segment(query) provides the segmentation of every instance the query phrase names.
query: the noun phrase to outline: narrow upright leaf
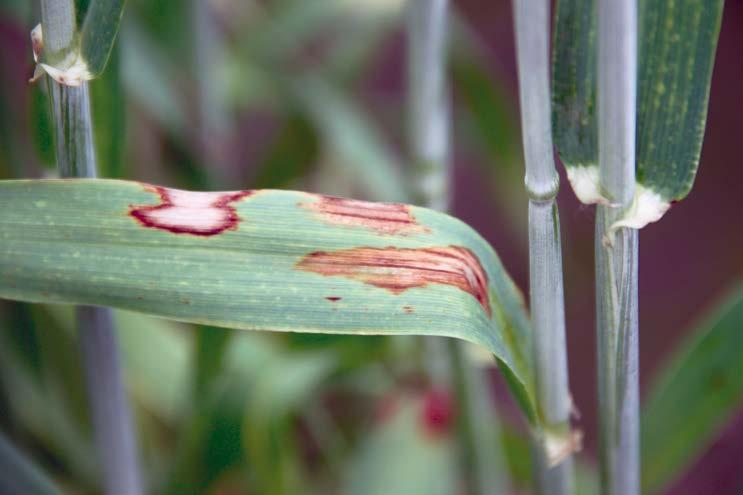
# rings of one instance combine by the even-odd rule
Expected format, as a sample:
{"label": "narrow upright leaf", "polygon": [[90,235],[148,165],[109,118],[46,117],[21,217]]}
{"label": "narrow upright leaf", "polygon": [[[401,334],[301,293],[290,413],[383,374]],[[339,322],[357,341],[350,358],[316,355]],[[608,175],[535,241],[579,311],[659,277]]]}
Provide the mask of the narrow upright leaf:
{"label": "narrow upright leaf", "polygon": [[52,29],[44,29],[43,25],[37,26],[32,33],[34,56],[38,64],[36,76],[40,75],[40,70],[44,71],[61,84],[77,86],[102,74],[112,49],[118,30],[123,11],[125,0],[59,0],[52,2],[42,2],[44,22],[53,24]]}
{"label": "narrow upright leaf", "polygon": [[[624,226],[638,228],[660,219],[672,203],[685,197],[691,189],[697,170],[706,120],[708,97],[724,0],[639,0],[639,21],[636,170],[637,188],[633,205],[614,227]],[[553,50],[553,128],[554,140],[576,195],[583,203],[603,203],[607,201],[598,181],[597,121],[596,106],[596,21],[594,0],[558,0]]]}
{"label": "narrow upright leaf", "polygon": [[690,338],[675,351],[668,365],[661,371],[660,376],[650,393],[642,418],[643,493],[656,493],[681,473],[687,466],[701,455],[721,429],[743,406],[743,300],[743,288],[739,288],[714,315],[691,334]]}
{"label": "narrow upright leaf", "polygon": [[78,11],[78,29],[80,33],[80,55],[87,65],[92,78],[102,74],[110,55],[118,30],[124,7],[125,0],[75,0]]}

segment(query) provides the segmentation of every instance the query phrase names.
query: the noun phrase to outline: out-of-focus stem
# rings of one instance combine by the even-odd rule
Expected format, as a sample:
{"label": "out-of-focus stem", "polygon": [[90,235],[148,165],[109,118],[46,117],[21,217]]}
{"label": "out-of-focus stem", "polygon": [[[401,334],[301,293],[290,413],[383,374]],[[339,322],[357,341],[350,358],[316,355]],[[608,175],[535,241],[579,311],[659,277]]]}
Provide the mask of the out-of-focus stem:
{"label": "out-of-focus stem", "polygon": [[[410,0],[407,13],[408,55],[408,123],[409,147],[412,159],[412,198],[421,205],[444,211],[450,207],[452,199],[451,189],[449,100],[447,92],[446,71],[448,0]],[[471,367],[467,360],[464,344],[452,341],[446,342],[436,338],[425,338],[429,372],[438,384],[452,382],[459,410],[458,432],[460,440],[461,460],[468,494],[480,494],[503,493],[508,481],[497,439],[498,431],[497,416],[488,398],[489,392],[482,370]]]}
{"label": "out-of-focus stem", "polygon": [[635,149],[637,50],[637,0],[600,0],[598,7],[598,78],[599,158],[600,182],[603,194],[612,204],[598,207],[596,222],[596,283],[600,452],[602,493],[612,495],[639,494],[639,375],[638,352],[638,231],[622,228],[612,236],[607,234],[610,227],[632,202],[635,190]]}
{"label": "out-of-focus stem", "polygon": [[449,164],[450,142],[449,102],[445,73],[447,31],[448,0],[409,0],[407,15],[408,53],[408,132],[412,157],[412,167],[413,179],[410,184],[414,192],[413,198],[416,202],[441,211],[448,210],[452,199],[450,190],[451,172]]}
{"label": "out-of-focus stem", "polygon": [[62,494],[49,478],[35,465],[0,432],[0,492],[8,494],[23,494],[56,495]]}
{"label": "out-of-focus stem", "polygon": [[573,492],[573,467],[570,454],[555,466],[548,447],[556,444],[569,453],[572,446],[570,423],[571,400],[569,393],[564,307],[562,259],[558,209],[555,200],[560,183],[554,163],[551,127],[551,105],[549,91],[549,18],[550,2],[546,0],[514,0],[515,24],[523,141],[526,169],[526,187],[529,199],[530,309],[534,329],[533,356],[538,412],[545,426],[544,431],[540,432],[539,444],[533,448],[540,494],[567,494]]}
{"label": "out-of-focus stem", "polygon": [[136,438],[133,431],[129,405],[123,382],[117,338],[110,309],[97,307],[81,306],[76,309],[78,330],[81,342],[84,367],[89,398],[91,405],[96,444],[103,463],[104,475],[103,486],[107,495],[135,495],[143,493],[138,460]]}
{"label": "out-of-focus stem", "polygon": [[[136,445],[126,393],[124,388],[116,335],[114,330],[111,312],[108,308],[88,307],[83,306],[76,309],[78,333],[81,344],[88,396],[91,408],[97,448],[102,461],[104,474],[103,483],[106,495],[134,495],[142,493],[142,487]],[[59,172],[62,177],[82,177],[91,178],[96,176],[96,165],[92,129],[89,89],[87,82],[78,87],[62,86],[50,77],[46,77],[55,129],[55,142]],[[42,0],[42,25],[45,41],[45,49],[62,49],[64,44],[74,37],[74,22],[63,22],[70,12],[75,12],[73,0]]]}

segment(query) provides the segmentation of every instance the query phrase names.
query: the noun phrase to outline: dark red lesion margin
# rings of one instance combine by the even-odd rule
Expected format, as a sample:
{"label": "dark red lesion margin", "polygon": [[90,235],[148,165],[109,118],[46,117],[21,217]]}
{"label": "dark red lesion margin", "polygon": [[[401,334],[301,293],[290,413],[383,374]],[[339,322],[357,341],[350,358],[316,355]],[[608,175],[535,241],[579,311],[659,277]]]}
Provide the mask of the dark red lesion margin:
{"label": "dark red lesion margin", "polygon": [[346,249],[328,252],[324,251],[312,252],[301,259],[296,265],[298,269],[326,276],[338,276],[358,281],[388,290],[394,294],[399,294],[411,288],[423,287],[429,284],[448,285],[459,289],[473,296],[480,304],[488,316],[492,315],[489,298],[488,277],[477,256],[467,248],[459,246],[428,248],[401,248],[391,247],[381,248],[363,247]]}
{"label": "dark red lesion margin", "polygon": [[145,227],[163,230],[177,234],[187,234],[206,237],[220,234],[228,230],[236,230],[240,219],[235,207],[231,204],[252,195],[256,191],[248,190],[234,192],[212,193],[215,199],[205,208],[216,209],[220,211],[218,222],[207,228],[194,225],[190,225],[186,222],[182,223],[168,223],[157,220],[155,213],[161,211],[173,208],[186,208],[190,205],[175,204],[171,195],[181,192],[185,194],[190,194],[185,191],[178,191],[160,186],[143,184],[146,191],[158,194],[161,202],[156,205],[130,205],[129,215],[134,218]]}

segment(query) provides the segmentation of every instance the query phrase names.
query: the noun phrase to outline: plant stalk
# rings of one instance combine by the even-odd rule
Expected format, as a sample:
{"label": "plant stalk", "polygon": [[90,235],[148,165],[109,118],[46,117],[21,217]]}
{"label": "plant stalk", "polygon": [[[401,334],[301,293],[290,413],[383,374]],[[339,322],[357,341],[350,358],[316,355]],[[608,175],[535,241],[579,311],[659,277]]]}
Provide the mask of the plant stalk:
{"label": "plant stalk", "polygon": [[[446,79],[448,0],[411,0],[408,5],[407,18],[408,52],[408,131],[412,161],[412,199],[419,204],[446,212],[452,204],[451,186],[453,173],[450,164],[450,104]],[[466,485],[466,493],[484,495],[504,492],[508,479],[498,442],[499,428],[497,416],[491,403],[486,377],[481,369],[473,367],[468,361],[464,343],[429,337],[425,339],[428,370],[434,383],[453,386],[459,410],[457,429],[459,437],[460,459]]]}
{"label": "plant stalk", "polygon": [[[103,484],[106,495],[136,495],[143,492],[137,456],[137,448],[119,358],[118,345],[110,309],[97,307],[79,306],[76,310],[76,320],[81,347],[88,395],[92,412],[96,445],[103,464]],[[51,109],[55,125],[55,143],[58,168],[61,177],[96,177],[96,164],[92,128],[89,88],[87,82],[76,88],[61,85],[50,77],[46,77]],[[73,0],[42,0],[42,22],[46,47],[52,41],[74,39],[74,22],[60,22],[60,15],[74,13],[75,6]]]}
{"label": "plant stalk", "polygon": [[[562,258],[558,209],[555,200],[559,187],[559,179],[554,162],[551,125],[551,106],[549,88],[549,62],[550,2],[546,0],[514,0],[516,42],[523,141],[526,170],[525,182],[529,200],[530,305],[532,322],[535,334],[533,341],[533,361],[537,398],[538,412],[546,426],[533,450],[539,493],[568,494],[573,492],[572,437],[570,423],[572,404],[569,392],[564,307]],[[568,452],[567,458],[553,466],[554,460],[549,459],[545,447],[555,441]]]}
{"label": "plant stalk", "polygon": [[446,59],[448,0],[409,0],[407,15],[408,53],[408,123],[409,147],[412,153],[413,201],[440,211],[447,211],[451,203],[450,185],[451,181],[450,152],[450,111],[445,69]]}
{"label": "plant stalk", "polygon": [[597,338],[600,452],[602,493],[611,495],[640,494],[639,463],[638,260],[638,231],[622,227],[614,236],[608,234],[611,226],[631,204],[635,191],[635,150],[637,51],[637,0],[601,0],[598,5],[598,100],[600,185],[610,204],[597,207],[596,230],[596,270]]}

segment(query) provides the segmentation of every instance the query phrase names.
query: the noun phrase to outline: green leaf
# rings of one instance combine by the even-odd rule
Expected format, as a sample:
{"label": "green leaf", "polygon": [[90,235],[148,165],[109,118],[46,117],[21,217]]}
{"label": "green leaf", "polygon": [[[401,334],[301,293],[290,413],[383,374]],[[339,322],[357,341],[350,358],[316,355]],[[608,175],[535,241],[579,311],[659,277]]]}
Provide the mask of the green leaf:
{"label": "green leaf", "polygon": [[[661,218],[672,202],[682,199],[691,190],[698,165],[706,119],[709,91],[724,0],[639,0],[639,11],[637,114],[637,190],[633,207],[624,220],[625,225],[638,228]],[[597,119],[596,106],[596,13],[594,0],[558,0],[553,48],[553,128],[554,140],[576,195],[586,204],[605,201],[598,180]]]}
{"label": "green leaf", "polygon": [[124,93],[120,75],[121,59],[120,50],[117,46],[111,53],[108,68],[101,77],[91,82],[90,89],[94,139],[98,171],[101,176],[112,178],[119,178],[125,175],[123,168],[126,136]]}
{"label": "green leaf", "polygon": [[[35,150],[42,165],[51,168],[56,168],[52,119],[50,113],[50,108],[48,95],[42,89],[42,85],[36,84],[30,89],[31,95],[31,117],[32,127],[31,131]],[[14,177],[21,177],[25,175],[21,169]]]}
{"label": "green leaf", "polygon": [[244,449],[253,476],[261,493],[281,494],[308,493],[307,487],[302,488],[302,478],[292,412],[306,408],[306,404],[317,394],[319,387],[338,366],[334,354],[319,352],[294,352],[269,362],[260,372],[254,381],[242,426]]}
{"label": "green leaf", "polygon": [[690,338],[675,351],[668,365],[661,371],[660,376],[650,393],[642,417],[643,492],[651,493],[659,491],[683,472],[684,468],[700,456],[725,425],[743,406],[743,296],[743,288],[739,288],[715,314],[691,334]]}
{"label": "green leaf", "polygon": [[184,76],[183,74],[146,30],[135,22],[127,22],[122,30],[121,45],[121,79],[126,93],[139,103],[161,128],[187,141],[188,120],[184,109],[186,105],[182,101],[175,81]]}
{"label": "green leaf", "polygon": [[80,34],[80,51],[83,58],[86,62],[90,72],[94,78],[103,73],[112,50],[123,14],[125,0],[75,0],[78,7],[85,5],[84,18],[79,26]]}
{"label": "green leaf", "polygon": [[198,402],[206,398],[223,365],[223,360],[232,334],[224,329],[207,326],[198,326],[195,330],[195,343],[194,356],[195,360],[193,372],[193,395]]}
{"label": "green leaf", "polygon": [[423,208],[396,204],[385,205],[286,191],[265,190],[230,193],[188,193],[124,180],[11,180],[0,182],[0,297],[17,300],[111,306],[178,320],[242,329],[346,334],[429,335],[454,337],[480,344],[495,355],[511,379],[530,419],[538,426],[533,405],[533,383],[529,363],[531,335],[521,296],[492,249],[474,230],[452,217]]}
{"label": "green leaf", "polygon": [[[3,378],[3,386],[12,400],[7,415],[14,419],[24,431],[29,433],[57,459],[62,469],[86,485],[91,485],[95,482],[97,465],[92,444],[79,417],[74,415],[70,403],[71,397],[64,397],[64,388],[51,380],[54,372],[64,370],[49,368],[47,373],[43,368],[48,366],[42,362],[41,349],[37,350],[39,357],[32,363],[22,360],[23,356],[14,349],[18,344],[11,341],[10,332],[0,332],[0,373]],[[11,320],[11,329],[36,331],[33,319],[24,318],[23,326],[18,326],[19,322]],[[53,321],[46,321],[44,330],[58,334],[61,330]],[[42,308],[36,307],[34,313]],[[38,370],[31,367],[39,366]]]}
{"label": "green leaf", "polygon": [[56,495],[61,493],[43,471],[29,458],[6,439],[4,435],[0,434],[0,492],[10,494],[14,493],[19,494],[24,493],[42,495]]}
{"label": "green leaf", "polygon": [[77,86],[102,74],[105,68],[115,40],[123,12],[125,0],[43,0],[42,5],[42,29],[32,31],[33,47],[40,66],[53,78],[61,84]]}

